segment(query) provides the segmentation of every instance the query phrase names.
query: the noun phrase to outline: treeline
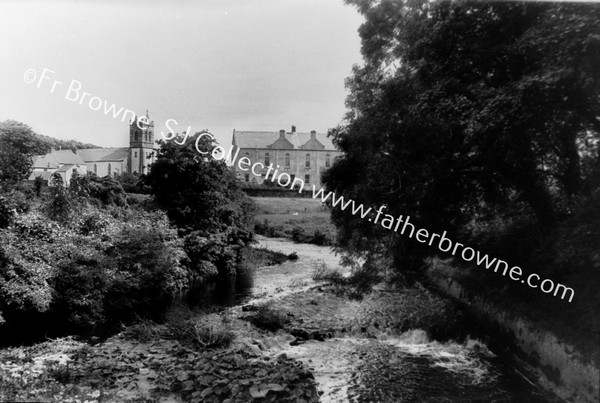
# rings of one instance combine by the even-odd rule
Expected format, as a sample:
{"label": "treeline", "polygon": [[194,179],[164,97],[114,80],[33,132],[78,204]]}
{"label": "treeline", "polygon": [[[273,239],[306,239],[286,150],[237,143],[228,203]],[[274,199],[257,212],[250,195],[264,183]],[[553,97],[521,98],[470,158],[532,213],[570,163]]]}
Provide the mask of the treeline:
{"label": "treeline", "polygon": [[[386,205],[388,214],[410,216],[412,222],[435,233],[448,232],[448,236],[577,290],[572,305],[483,270],[464,267],[459,274],[472,289],[512,305],[527,304],[528,311],[543,310],[543,317],[564,320],[589,335],[600,331],[596,310],[600,303],[597,287],[600,283],[600,147],[600,8],[595,4],[574,4],[517,2],[348,0],[366,19],[360,29],[364,65],[354,67],[353,75],[347,79],[348,96],[346,121],[329,133],[345,155],[323,175],[327,189],[372,206]],[[331,216],[338,229],[339,246],[351,261],[364,260],[363,279],[377,281],[387,266],[394,265],[397,277],[408,279],[421,274],[423,259],[440,252],[426,245],[394,234],[346,212],[335,210]]]}
{"label": "treeline", "polygon": [[28,140],[29,142],[28,149],[35,155],[42,155],[47,153],[52,149],[57,150],[64,149],[75,150],[79,149],[100,148],[101,147],[88,143],[84,143],[74,140],[63,140],[36,133],[26,124],[12,120],[7,120],[0,123],[0,132],[12,132],[14,137],[15,133],[27,133],[33,136]]}
{"label": "treeline", "polygon": [[[47,186],[40,182],[26,183],[27,169],[10,170],[2,164],[19,158],[2,158],[4,149],[0,150],[0,316],[0,332],[3,342],[33,341],[43,335],[104,333],[142,318],[159,319],[172,300],[193,281],[220,273],[234,275],[241,257],[240,252],[252,238],[252,204],[238,188],[232,174],[222,162],[209,159],[199,159],[192,140],[184,146],[162,143],[157,162],[151,174],[142,179],[154,196],[150,199],[128,194],[117,177],[73,176],[69,188],[62,187],[60,175],[54,175]],[[14,145],[23,161],[37,151],[34,146],[36,137],[32,133],[3,131],[0,140]],[[208,143],[201,145],[209,149],[215,146]]]}

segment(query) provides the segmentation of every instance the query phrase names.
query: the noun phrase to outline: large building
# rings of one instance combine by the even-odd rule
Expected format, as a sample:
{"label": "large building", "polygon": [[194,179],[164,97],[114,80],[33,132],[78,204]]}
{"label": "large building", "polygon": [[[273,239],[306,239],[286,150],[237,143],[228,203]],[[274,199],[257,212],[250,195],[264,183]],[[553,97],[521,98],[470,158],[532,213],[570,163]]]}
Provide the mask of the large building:
{"label": "large building", "polygon": [[49,154],[36,156],[33,162],[33,171],[29,179],[33,180],[40,175],[44,180],[48,180],[53,173],[57,172],[62,176],[64,186],[68,186],[73,172],[81,173],[92,172],[99,176],[104,176],[125,173],[133,173],[144,174],[149,172],[149,166],[155,161],[156,155],[154,148],[154,122],[149,120],[148,113],[143,117],[138,117],[130,123],[129,132],[129,148],[106,148],[67,150],[50,150]]}
{"label": "large building", "polygon": [[234,162],[233,168],[239,180],[243,182],[261,184],[265,179],[270,164],[277,168],[279,173],[287,173],[293,179],[298,178],[304,181],[305,186],[321,187],[321,174],[330,167],[336,157],[341,156],[342,152],[337,149],[326,135],[313,130],[309,133],[302,133],[296,132],[296,128],[292,125],[290,133],[283,130],[276,132],[237,131],[234,128],[232,144],[240,148],[237,158],[248,157],[253,164],[259,162],[266,167],[257,172],[261,175],[257,176],[250,172],[240,170],[238,164]]}

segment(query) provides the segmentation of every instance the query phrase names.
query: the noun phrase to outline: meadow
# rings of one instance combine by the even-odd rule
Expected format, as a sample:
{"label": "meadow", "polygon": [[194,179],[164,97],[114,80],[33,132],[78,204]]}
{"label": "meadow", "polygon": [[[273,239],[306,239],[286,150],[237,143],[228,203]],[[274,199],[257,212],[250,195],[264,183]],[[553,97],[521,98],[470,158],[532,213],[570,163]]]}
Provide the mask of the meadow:
{"label": "meadow", "polygon": [[255,218],[255,230],[258,234],[270,237],[280,237],[289,238],[299,242],[321,245],[332,245],[335,240],[335,228],[330,221],[330,213],[328,207],[324,206],[320,201],[309,198],[256,197],[251,197],[257,208]]}

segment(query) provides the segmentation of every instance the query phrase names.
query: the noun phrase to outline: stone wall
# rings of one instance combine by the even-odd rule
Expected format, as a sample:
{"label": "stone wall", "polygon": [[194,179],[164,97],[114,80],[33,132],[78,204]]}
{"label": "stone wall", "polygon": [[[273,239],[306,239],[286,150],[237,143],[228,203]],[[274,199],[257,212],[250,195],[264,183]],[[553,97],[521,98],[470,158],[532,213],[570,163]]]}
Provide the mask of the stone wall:
{"label": "stone wall", "polygon": [[581,356],[574,347],[561,341],[552,333],[540,328],[537,324],[527,319],[498,308],[483,298],[470,293],[456,281],[449,277],[442,274],[434,268],[437,262],[433,262],[428,271],[428,276],[434,286],[443,293],[466,305],[471,312],[484,322],[484,326],[492,330],[495,338],[507,344],[514,354],[538,379],[532,380],[538,383],[541,387],[554,393],[564,400],[575,402],[600,402],[600,372],[598,364],[591,361],[585,357]]}

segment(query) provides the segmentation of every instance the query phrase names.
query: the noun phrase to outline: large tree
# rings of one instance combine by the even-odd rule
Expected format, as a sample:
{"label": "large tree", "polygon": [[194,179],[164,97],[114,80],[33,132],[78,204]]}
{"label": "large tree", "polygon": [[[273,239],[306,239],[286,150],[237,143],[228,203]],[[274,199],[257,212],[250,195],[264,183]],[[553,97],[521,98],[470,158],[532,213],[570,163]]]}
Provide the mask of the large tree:
{"label": "large tree", "polygon": [[20,181],[27,178],[31,172],[32,160],[32,156],[38,154],[45,153],[46,149],[44,143],[30,127],[22,123],[10,120],[0,122],[0,191],[5,190],[13,186]]}
{"label": "large tree", "polygon": [[[540,226],[551,227],[561,212],[562,200],[580,195],[586,175],[582,170],[581,155],[591,155],[596,167],[600,162],[597,145],[600,129],[600,11],[598,5],[509,2],[397,0],[349,0],[366,18],[360,29],[364,62],[347,81],[350,94],[347,100],[348,112],[344,123],[332,131],[334,141],[346,154],[325,174],[324,181],[329,189],[373,205],[385,204],[389,214],[408,215],[421,226],[434,231],[456,231],[486,210],[501,209],[510,203],[520,203],[530,210]],[[340,231],[340,242],[350,254],[394,256],[397,264],[414,268],[430,250],[422,244],[407,242],[398,236],[344,212],[336,211],[332,216]]]}
{"label": "large tree", "polygon": [[145,183],[149,185],[156,201],[167,213],[169,217],[177,226],[185,242],[185,249],[192,262],[193,269],[199,276],[214,275],[217,271],[231,274],[235,273],[239,249],[251,240],[253,232],[253,204],[241,190],[234,175],[224,162],[213,158],[210,152],[215,146],[215,141],[205,136],[196,142],[199,132],[192,136],[180,136],[168,141],[161,140],[157,161],[152,165],[150,172],[145,179]]}

